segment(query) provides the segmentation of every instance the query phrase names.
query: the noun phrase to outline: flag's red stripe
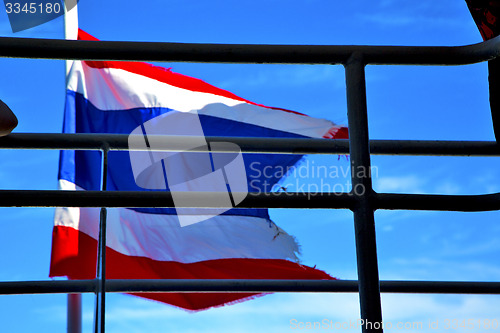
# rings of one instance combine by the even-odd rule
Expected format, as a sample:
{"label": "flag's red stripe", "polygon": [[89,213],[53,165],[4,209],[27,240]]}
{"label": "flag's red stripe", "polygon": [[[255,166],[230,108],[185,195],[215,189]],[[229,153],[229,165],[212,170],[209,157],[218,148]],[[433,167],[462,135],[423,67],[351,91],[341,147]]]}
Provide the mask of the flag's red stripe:
{"label": "flag's red stripe", "polygon": [[[331,276],[322,271],[285,260],[273,259],[228,259],[212,260],[186,264],[171,261],[167,262],[158,261],[143,257],[127,256],[107,247],[106,258],[106,278],[111,279],[192,279],[200,278],[207,279],[250,279],[333,280]],[[71,279],[91,279],[95,278],[97,252],[97,241],[89,236],[71,227],[55,226],[53,233],[52,255],[50,276],[67,276]],[[164,302],[190,310],[200,310],[233,302],[258,295],[247,293],[141,293],[135,295]]]}
{"label": "flag's red stripe", "polygon": [[328,132],[323,135],[323,138],[332,139],[348,139],[349,137],[348,132],[348,128],[346,127],[342,127],[338,128],[332,127]]}
{"label": "flag's red stripe", "polygon": [[[107,61],[84,61],[87,65],[93,68],[99,68],[103,69],[108,68],[112,68],[121,69],[135,74],[142,75],[173,86],[184,89],[198,92],[207,93],[229,98],[251,104],[263,107],[292,113],[304,116],[308,116],[301,113],[281,108],[270,107],[260,104],[255,103],[240,97],[228,91],[221,89],[209,84],[202,80],[173,72],[169,69],[142,62],[129,62]],[[78,38],[80,40],[98,41],[98,39],[87,33],[79,29]]]}

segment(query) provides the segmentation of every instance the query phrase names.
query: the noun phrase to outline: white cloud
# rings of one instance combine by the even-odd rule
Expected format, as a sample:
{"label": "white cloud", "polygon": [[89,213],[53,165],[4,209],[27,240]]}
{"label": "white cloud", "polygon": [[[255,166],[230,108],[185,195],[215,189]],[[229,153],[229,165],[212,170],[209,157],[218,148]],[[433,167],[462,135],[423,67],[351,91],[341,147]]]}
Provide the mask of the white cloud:
{"label": "white cloud", "polygon": [[462,18],[458,15],[450,15],[450,12],[454,14],[463,12],[467,10],[465,4],[451,2],[446,6],[436,6],[435,1],[422,1],[406,3],[403,7],[401,3],[393,0],[384,0],[374,4],[377,8],[367,13],[362,13],[358,15],[359,19],[369,23],[372,23],[384,27],[401,27],[412,26],[416,28],[420,27],[449,27],[451,28],[463,25]]}
{"label": "white cloud", "polygon": [[499,178],[487,170],[482,174],[476,177],[472,176],[461,178],[457,175],[450,176],[449,169],[443,168],[433,168],[424,172],[401,175],[373,177],[374,189],[380,193],[389,192],[387,193],[431,194],[453,195],[497,193],[500,188],[495,179]]}
{"label": "white cloud", "polygon": [[481,193],[495,193],[500,192],[500,184],[497,182],[499,174],[495,171],[498,170],[493,164],[490,169],[484,170],[480,172],[474,172],[471,181],[473,185],[479,187],[483,192]]}
{"label": "white cloud", "polygon": [[[139,300],[127,301],[123,298],[119,305],[110,305],[107,317],[107,331],[114,332],[126,327],[127,332],[138,332],[147,330],[149,332],[163,332],[169,330],[181,330],[185,332],[253,332],[257,331],[290,332],[292,319],[302,322],[321,321],[325,319],[338,323],[356,321],[360,317],[357,293],[338,294],[283,294],[268,296],[257,300],[222,308],[191,314],[160,304]],[[422,332],[432,332],[428,327],[429,321],[439,321],[443,326],[446,319],[472,319],[476,320],[497,318],[498,314],[497,307],[500,296],[458,295],[382,294],[382,300],[384,321],[395,325],[399,322],[407,323],[422,322]],[[358,332],[360,329],[346,329],[345,332]]]}
{"label": "white cloud", "polygon": [[[497,304],[500,299],[500,296],[464,295],[404,295],[386,294],[382,296],[383,310],[384,317],[386,321],[396,322],[400,321],[405,322],[422,322],[422,332],[428,332],[437,331],[429,328],[429,321],[438,322],[439,327],[444,331],[445,327],[446,319],[452,320],[456,319],[460,321],[470,319],[476,320],[498,318],[498,310]],[[457,332],[478,331],[477,321],[476,323],[475,330],[459,328],[452,331]]]}
{"label": "white cloud", "polygon": [[343,69],[339,66],[333,66],[311,65],[309,66],[303,65],[301,66],[287,66],[273,69],[269,68],[261,69],[256,71],[250,76],[244,77],[240,77],[223,81],[218,84],[221,88],[232,90],[236,87],[246,86],[253,87],[262,87],[267,85],[284,86],[303,86],[318,83],[328,82],[330,86],[340,89],[345,89]]}
{"label": "white cloud", "polygon": [[477,260],[463,260],[459,255],[456,260],[449,259],[443,259],[441,255],[437,258],[421,257],[411,257],[409,256],[405,258],[397,257],[391,259],[383,265],[388,269],[381,268],[381,279],[392,280],[430,280],[453,281],[485,281],[500,280],[500,268],[499,264],[481,262]]}
{"label": "white cloud", "polygon": [[454,195],[461,194],[462,188],[455,182],[448,181],[444,181],[441,183],[436,185],[434,192],[437,193],[447,195]]}
{"label": "white cloud", "polygon": [[379,192],[393,192],[416,193],[424,193],[422,188],[425,184],[426,180],[419,177],[415,175],[408,175],[406,176],[389,176],[374,178],[373,181],[374,185],[374,189]]}
{"label": "white cloud", "polygon": [[119,331],[112,328],[116,327],[126,327],[128,332],[142,331],[163,332],[167,327],[173,331],[194,332],[252,332],[259,330],[278,332],[290,332],[290,319],[305,320],[314,320],[318,318],[359,318],[359,306],[356,294],[275,294],[238,304],[196,313],[189,313],[164,305],[137,299],[133,300],[123,298],[119,305],[108,305],[109,310],[107,316],[109,332]]}

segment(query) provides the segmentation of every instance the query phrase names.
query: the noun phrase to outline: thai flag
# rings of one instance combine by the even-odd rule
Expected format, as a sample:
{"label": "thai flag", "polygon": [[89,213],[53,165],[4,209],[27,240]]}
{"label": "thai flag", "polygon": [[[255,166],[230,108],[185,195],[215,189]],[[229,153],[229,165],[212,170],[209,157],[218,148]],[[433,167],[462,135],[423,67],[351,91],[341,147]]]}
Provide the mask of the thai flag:
{"label": "thai flag", "polygon": [[[232,209],[198,223],[181,227],[175,208],[127,209],[108,209],[106,279],[333,279],[325,272],[299,264],[299,248],[294,238],[270,220],[267,209]],[[196,112],[205,136],[347,138],[347,129],[326,120],[309,117],[295,112],[258,105],[202,81],[145,63],[130,62],[74,61],[68,76],[68,86],[64,120],[64,133],[110,133],[129,134],[156,118],[181,113]],[[66,276],[71,279],[94,279],[96,274],[96,266],[99,210],[91,208],[58,208],[55,215],[50,276]],[[62,190],[100,190],[101,157],[99,152],[87,151],[62,151],[60,159],[59,184]],[[189,310],[200,310],[250,298],[256,294],[240,293],[145,293],[137,295],[171,304]],[[265,167],[293,167],[302,156],[293,155],[243,154],[243,161],[246,172],[249,191],[267,191],[280,180],[278,175],[267,178],[256,170]],[[111,151],[108,160],[108,190],[143,190],[137,183],[129,153]],[[95,38],[80,30],[78,39],[95,41]]]}

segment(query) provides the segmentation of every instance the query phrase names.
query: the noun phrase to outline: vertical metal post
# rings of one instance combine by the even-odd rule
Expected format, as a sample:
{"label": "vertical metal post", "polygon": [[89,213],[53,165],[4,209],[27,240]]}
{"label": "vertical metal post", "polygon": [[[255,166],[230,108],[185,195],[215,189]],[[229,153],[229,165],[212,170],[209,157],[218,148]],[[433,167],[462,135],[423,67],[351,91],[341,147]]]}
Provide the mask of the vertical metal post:
{"label": "vertical metal post", "polygon": [[[105,273],[106,259],[106,226],[107,210],[103,207],[100,212],[100,219],[98,243],[97,273],[96,280],[97,285],[96,287],[95,320],[94,333],[105,333],[105,291],[106,277]],[[102,161],[102,167],[101,190],[106,192],[107,184],[107,175],[108,161],[109,145],[105,144],[102,149],[103,156]]]}
{"label": "vertical metal post", "polygon": [[498,95],[498,90],[500,86],[500,58],[495,58],[495,59],[488,61],[488,70],[489,92],[490,108],[492,119],[493,127],[495,138],[498,144],[500,141],[500,99]]}
{"label": "vertical metal post", "polygon": [[374,212],[372,201],[373,195],[369,146],[365,75],[365,65],[362,54],[354,53],[345,65],[346,73],[346,85],[350,150],[352,187],[352,193],[357,199],[357,207],[353,210],[354,216],[357,260],[360,305],[361,311],[361,317],[364,321],[362,332],[382,332],[382,317],[376,243]]}
{"label": "vertical metal post", "polygon": [[81,294],[67,294],[67,333],[82,333],[82,305]]}

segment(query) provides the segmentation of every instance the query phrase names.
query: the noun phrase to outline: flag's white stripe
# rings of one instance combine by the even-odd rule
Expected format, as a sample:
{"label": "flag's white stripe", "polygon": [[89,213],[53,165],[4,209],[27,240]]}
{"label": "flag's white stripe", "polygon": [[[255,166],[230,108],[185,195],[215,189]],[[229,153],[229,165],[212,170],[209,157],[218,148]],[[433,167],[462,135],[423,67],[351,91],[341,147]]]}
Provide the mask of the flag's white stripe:
{"label": "flag's white stripe", "polygon": [[168,108],[183,112],[200,109],[210,103],[223,103],[227,105],[235,105],[243,102],[209,93],[195,92],[170,85],[148,77],[116,68],[94,68],[87,65],[83,62],[75,62],[69,85],[70,90],[80,93],[96,107],[102,111],[125,110],[139,108]]}
{"label": "flag's white stripe", "polygon": [[[178,218],[174,215],[165,215],[141,213],[128,209],[108,209],[107,226],[107,246],[125,255],[145,257],[161,261],[175,261],[183,263],[190,263],[208,260],[235,258],[278,259],[285,259],[297,261],[298,246],[294,238],[268,220],[263,218],[243,216],[217,216],[203,222],[184,227],[180,227]],[[98,239],[99,213],[99,208],[74,208],[72,212],[59,208],[55,218],[55,225],[71,227],[85,233],[95,239]],[[73,183],[64,180],[60,180],[60,189],[78,189]]]}
{"label": "flag's white stripe", "polygon": [[333,127],[340,127],[327,120],[304,116],[288,112],[257,106],[222,96],[179,88],[145,76],[114,68],[99,69],[90,67],[81,62],[75,62],[70,76],[69,89],[81,94],[97,108],[104,111],[123,110],[138,108],[167,108],[183,112],[196,111],[200,114],[212,116],[310,137],[322,137]]}
{"label": "flag's white stripe", "polygon": [[327,120],[304,116],[277,110],[270,109],[246,103],[242,103],[234,106],[229,106],[221,104],[209,104],[197,112],[201,115],[207,115],[239,122],[263,127],[275,130],[282,131],[313,138],[321,138],[333,127],[341,128]]}
{"label": "flag's white stripe", "polygon": [[[56,207],[55,211],[54,220],[54,225],[58,227],[58,225],[71,227],[78,230],[79,229],[80,213],[80,208],[74,207]],[[72,191],[79,190],[83,190],[77,186],[73,183],[59,178],[58,183],[58,190],[68,190]]]}

